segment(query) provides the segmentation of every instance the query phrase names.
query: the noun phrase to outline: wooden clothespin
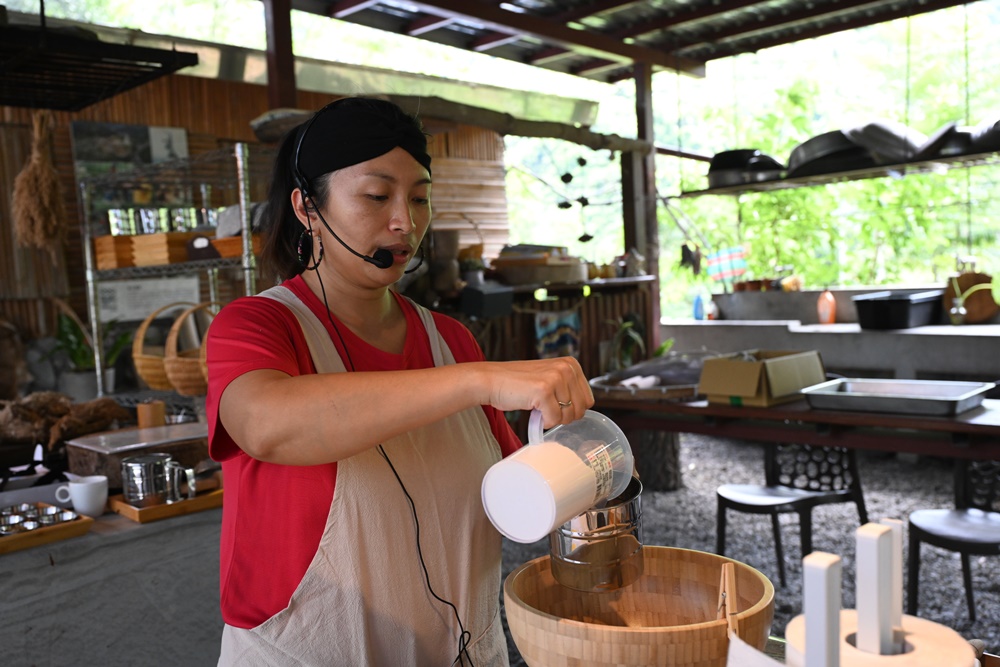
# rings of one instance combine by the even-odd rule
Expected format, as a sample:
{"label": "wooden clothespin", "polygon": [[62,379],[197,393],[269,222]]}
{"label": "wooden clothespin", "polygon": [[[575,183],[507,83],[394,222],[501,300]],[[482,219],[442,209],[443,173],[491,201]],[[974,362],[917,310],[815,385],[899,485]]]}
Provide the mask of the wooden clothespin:
{"label": "wooden clothespin", "polygon": [[722,565],[717,615],[717,619],[727,618],[729,636],[738,636],[738,622],[737,618],[738,610],[735,566],[731,561]]}

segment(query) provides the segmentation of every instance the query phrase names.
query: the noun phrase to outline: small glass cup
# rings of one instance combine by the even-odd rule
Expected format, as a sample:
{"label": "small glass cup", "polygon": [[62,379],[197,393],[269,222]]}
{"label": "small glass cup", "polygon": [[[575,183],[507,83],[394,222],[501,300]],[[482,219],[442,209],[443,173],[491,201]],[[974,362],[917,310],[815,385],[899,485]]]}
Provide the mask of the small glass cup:
{"label": "small glass cup", "polygon": [[19,532],[23,529],[24,517],[18,514],[12,514],[0,517],[0,535],[11,535]]}

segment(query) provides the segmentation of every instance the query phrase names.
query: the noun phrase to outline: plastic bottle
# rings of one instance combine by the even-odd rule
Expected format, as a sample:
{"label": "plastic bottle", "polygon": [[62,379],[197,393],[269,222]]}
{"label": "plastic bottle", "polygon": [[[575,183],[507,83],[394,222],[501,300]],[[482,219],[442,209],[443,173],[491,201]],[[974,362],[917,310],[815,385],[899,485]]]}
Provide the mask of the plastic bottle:
{"label": "plastic bottle", "polygon": [[528,421],[528,444],[491,467],[484,477],[481,491],[484,508],[489,519],[503,535],[517,542],[528,543],[541,539],[572,518],[621,494],[631,481],[634,461],[628,441],[619,427],[603,414],[588,410],[583,418],[569,424],[557,426],[543,433],[540,411],[535,410]]}
{"label": "plastic bottle", "polygon": [[836,320],[836,300],[832,293],[829,289],[825,289],[818,298],[817,303],[817,310],[818,320],[820,324],[833,324]]}
{"label": "plastic bottle", "polygon": [[705,317],[704,307],[704,303],[701,294],[695,296],[693,304],[693,315],[695,320],[703,320]]}

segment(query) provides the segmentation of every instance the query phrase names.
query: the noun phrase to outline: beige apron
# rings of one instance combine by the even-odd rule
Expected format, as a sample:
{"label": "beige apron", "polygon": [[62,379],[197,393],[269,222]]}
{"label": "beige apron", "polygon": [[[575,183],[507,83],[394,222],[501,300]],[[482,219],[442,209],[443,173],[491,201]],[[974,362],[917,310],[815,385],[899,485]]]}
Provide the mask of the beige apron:
{"label": "beige apron", "polygon": [[[219,665],[290,667],[296,665],[361,667],[448,666],[458,657],[459,628],[451,608],[433,597],[427,589],[417,553],[415,527],[409,502],[377,447],[338,462],[335,493],[318,550],[286,608],[250,631],[225,625]],[[489,522],[479,500],[481,481],[488,467],[500,459],[500,449],[481,408],[475,407],[382,443],[415,504],[423,556],[435,594],[455,604],[469,634],[469,653],[476,667],[509,665],[499,608],[501,537]],[[318,372],[345,372],[345,366],[318,318],[289,289],[278,286],[261,294],[286,304],[299,320]],[[434,325],[430,312],[416,305],[430,340],[436,367],[456,361]],[[393,406],[385,405],[388,419]]]}

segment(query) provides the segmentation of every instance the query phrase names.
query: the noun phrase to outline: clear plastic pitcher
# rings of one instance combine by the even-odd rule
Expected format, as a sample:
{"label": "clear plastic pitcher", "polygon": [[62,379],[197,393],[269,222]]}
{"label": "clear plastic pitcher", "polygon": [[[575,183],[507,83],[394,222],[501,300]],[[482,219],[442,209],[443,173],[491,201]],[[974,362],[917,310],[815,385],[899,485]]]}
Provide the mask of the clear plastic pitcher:
{"label": "clear plastic pitcher", "polygon": [[516,542],[531,543],[543,538],[568,520],[623,493],[633,477],[633,456],[625,435],[613,421],[598,412],[587,411],[582,419],[543,432],[540,412],[533,411],[529,420],[527,445],[494,465],[487,471],[482,484],[482,499],[487,516],[500,533]]}

